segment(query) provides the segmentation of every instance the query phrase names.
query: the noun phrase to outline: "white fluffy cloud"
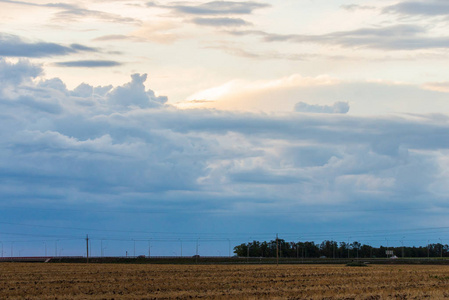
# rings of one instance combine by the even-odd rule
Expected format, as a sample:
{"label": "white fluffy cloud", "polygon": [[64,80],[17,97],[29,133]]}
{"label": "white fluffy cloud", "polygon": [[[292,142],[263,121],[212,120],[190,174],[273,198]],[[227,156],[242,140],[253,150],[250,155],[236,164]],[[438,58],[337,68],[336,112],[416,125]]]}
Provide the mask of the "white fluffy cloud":
{"label": "white fluffy cloud", "polygon": [[134,106],[139,108],[143,108],[158,107],[164,104],[168,99],[164,96],[155,96],[154,92],[150,90],[146,91],[144,84],[147,78],[146,74],[142,75],[134,74],[131,82],[123,86],[115,88],[108,96],[108,102],[113,105],[117,105],[126,107],[130,107]]}
{"label": "white fluffy cloud", "polygon": [[42,68],[39,66],[30,64],[26,61],[21,60],[15,64],[11,64],[4,60],[5,59],[0,58],[0,81],[3,85],[7,84],[11,84],[16,85],[21,83],[26,80],[29,80],[35,78],[42,73]]}

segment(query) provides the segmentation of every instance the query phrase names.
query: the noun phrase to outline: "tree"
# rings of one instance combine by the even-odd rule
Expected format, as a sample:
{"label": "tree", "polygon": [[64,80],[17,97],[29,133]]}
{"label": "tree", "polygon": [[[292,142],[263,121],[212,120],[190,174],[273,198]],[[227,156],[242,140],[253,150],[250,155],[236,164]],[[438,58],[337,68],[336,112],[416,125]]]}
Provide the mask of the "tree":
{"label": "tree", "polygon": [[353,253],[353,256],[357,257],[358,259],[359,255],[359,251],[361,247],[361,245],[358,241],[354,241],[351,245],[351,248],[354,249],[352,250],[356,252],[355,255]]}
{"label": "tree", "polygon": [[320,245],[320,256],[325,256],[330,258],[333,257],[335,252],[338,247],[337,242],[333,241],[331,241],[325,240],[327,241],[323,241]]}
{"label": "tree", "polygon": [[345,242],[340,242],[340,250],[339,248],[340,257],[343,258],[348,257],[349,251],[348,253],[349,245],[349,244]]}

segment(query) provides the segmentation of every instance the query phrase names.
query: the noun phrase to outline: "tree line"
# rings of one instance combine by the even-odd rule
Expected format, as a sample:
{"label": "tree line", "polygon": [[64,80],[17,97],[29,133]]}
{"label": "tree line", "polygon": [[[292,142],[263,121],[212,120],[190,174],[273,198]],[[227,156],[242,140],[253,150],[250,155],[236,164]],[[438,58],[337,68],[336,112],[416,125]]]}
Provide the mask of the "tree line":
{"label": "tree line", "polygon": [[234,252],[237,256],[244,257],[276,257],[278,252],[279,257],[292,258],[317,258],[321,257],[332,258],[386,258],[394,255],[398,257],[449,257],[449,246],[438,243],[425,246],[415,247],[404,246],[394,247],[386,247],[382,246],[378,247],[362,244],[357,241],[350,243],[326,240],[319,244],[312,242],[287,242],[282,239],[268,241],[255,241],[241,244],[234,247]]}

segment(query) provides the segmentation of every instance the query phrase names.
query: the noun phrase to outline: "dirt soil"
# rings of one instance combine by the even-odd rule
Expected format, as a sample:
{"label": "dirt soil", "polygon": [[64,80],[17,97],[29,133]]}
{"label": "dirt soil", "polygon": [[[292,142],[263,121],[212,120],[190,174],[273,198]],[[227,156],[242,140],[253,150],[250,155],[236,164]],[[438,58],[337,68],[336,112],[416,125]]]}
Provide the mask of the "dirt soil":
{"label": "dirt soil", "polygon": [[371,265],[367,267],[350,267],[343,265],[178,265],[124,264],[56,264],[33,263],[0,263],[0,299],[190,299],[194,298],[213,299],[421,299],[425,298],[438,299],[449,298],[449,266],[391,265]]}

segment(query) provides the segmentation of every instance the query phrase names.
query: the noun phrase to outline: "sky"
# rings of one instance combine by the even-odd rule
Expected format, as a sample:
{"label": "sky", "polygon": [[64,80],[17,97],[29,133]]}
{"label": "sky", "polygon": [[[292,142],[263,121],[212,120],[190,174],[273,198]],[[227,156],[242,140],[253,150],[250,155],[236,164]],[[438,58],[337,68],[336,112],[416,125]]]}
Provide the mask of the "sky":
{"label": "sky", "polygon": [[44,1],[0,0],[0,240],[3,256],[62,255],[85,255],[85,237],[89,234],[92,255],[192,255],[198,250],[201,255],[228,255],[234,245],[254,240],[273,240],[277,234],[288,241],[354,241],[374,245],[449,243],[449,201],[449,76],[446,69],[449,62],[449,3],[444,0],[371,0],[195,1]]}

